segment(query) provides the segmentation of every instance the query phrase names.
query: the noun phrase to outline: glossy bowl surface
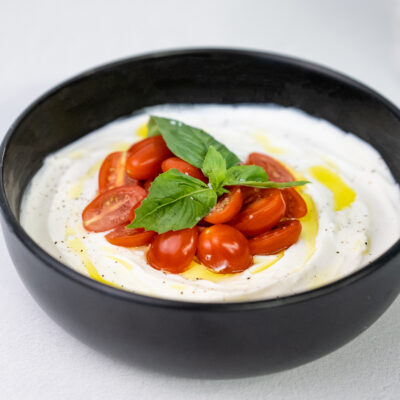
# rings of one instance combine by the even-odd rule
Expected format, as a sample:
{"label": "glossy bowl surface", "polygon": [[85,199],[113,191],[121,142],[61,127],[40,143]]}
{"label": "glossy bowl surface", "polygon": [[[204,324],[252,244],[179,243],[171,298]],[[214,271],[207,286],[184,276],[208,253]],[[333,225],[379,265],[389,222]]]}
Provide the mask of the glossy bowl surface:
{"label": "glossy bowl surface", "polygon": [[302,61],[277,55],[250,51],[219,49],[198,49],[156,53],[127,59],[91,70],[56,87],[34,102],[11,127],[2,144],[1,151],[0,201],[4,234],[10,254],[21,278],[32,295],[49,316],[73,335],[94,348],[115,357],[168,373],[205,378],[237,377],[264,374],[297,366],[322,356],[345,344],[370,326],[394,300],[400,291],[399,242],[368,266],[337,282],[303,294],[263,301],[223,304],[207,304],[171,301],[142,296],[104,285],[79,274],[45,253],[24,231],[18,221],[22,195],[33,174],[39,169],[45,156],[97,128],[120,117],[127,116],[144,107],[167,103],[272,103],[299,108],[316,117],[321,117],[369,142],[381,153],[396,179],[400,181],[400,111],[378,94],[354,80],[322,67]]}

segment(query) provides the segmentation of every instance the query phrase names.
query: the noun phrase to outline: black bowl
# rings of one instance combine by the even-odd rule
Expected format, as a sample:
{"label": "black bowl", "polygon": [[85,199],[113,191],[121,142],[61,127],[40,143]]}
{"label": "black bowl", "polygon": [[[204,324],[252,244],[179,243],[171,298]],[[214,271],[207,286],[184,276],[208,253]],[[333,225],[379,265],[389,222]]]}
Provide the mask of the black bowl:
{"label": "black bowl", "polygon": [[306,293],[271,300],[225,304],[203,304],[163,300],[130,293],[91,280],[60,263],[36,245],[19,224],[19,211],[22,195],[31,177],[40,167],[45,156],[91,131],[119,117],[126,116],[141,108],[164,103],[272,103],[299,108],[312,115],[326,119],[346,131],[351,131],[374,146],[386,160],[396,180],[400,182],[400,112],[384,98],[362,85],[344,76],[310,63],[270,54],[244,51],[214,49],[166,52],[131,58],[89,71],[53,89],[31,105],[11,127],[1,146],[1,163],[0,198],[4,234],[11,256],[24,283],[38,303],[56,322],[85,343],[107,354],[172,374],[219,378],[257,375],[294,367],[322,356],[345,344],[370,326],[394,300],[400,291],[399,241],[384,254],[366,267],[337,282]]}

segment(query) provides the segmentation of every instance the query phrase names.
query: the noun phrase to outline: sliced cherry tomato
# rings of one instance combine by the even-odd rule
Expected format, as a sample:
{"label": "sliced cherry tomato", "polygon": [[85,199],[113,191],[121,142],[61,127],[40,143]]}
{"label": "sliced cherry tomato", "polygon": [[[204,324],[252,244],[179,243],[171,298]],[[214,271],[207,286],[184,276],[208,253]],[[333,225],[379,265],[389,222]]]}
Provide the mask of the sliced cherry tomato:
{"label": "sliced cherry tomato", "polygon": [[175,231],[170,231],[156,236],[152,242],[149,250],[147,253],[147,260],[150,265],[156,269],[166,271],[172,273],[180,273],[186,270],[190,265],[196,252],[198,239],[198,231],[196,227]]}
{"label": "sliced cherry tomato", "polygon": [[141,201],[137,203],[131,208],[129,215],[129,221],[132,222],[135,218],[135,210],[140,207],[140,206],[142,203],[142,201]]}
{"label": "sliced cherry tomato", "polygon": [[234,187],[230,192],[223,195],[218,201],[214,208],[210,212],[204,219],[206,222],[214,224],[221,224],[229,221],[238,214],[242,206],[243,200],[240,187]]}
{"label": "sliced cherry tomato", "polygon": [[288,218],[300,218],[304,217],[307,213],[307,206],[303,198],[295,188],[288,188],[283,190],[282,191],[283,197],[286,204],[286,212],[285,216]]}
{"label": "sliced cherry tomato", "polygon": [[270,180],[276,182],[284,182],[296,180],[293,176],[280,162],[269,156],[261,153],[252,153],[248,156],[247,165],[256,165],[261,167],[265,170],[268,175]]}
{"label": "sliced cherry tomato", "polygon": [[143,180],[155,178],[161,171],[161,165],[163,161],[173,155],[166,145],[162,138],[157,140],[149,141],[134,149],[129,152],[129,156],[126,162],[126,170],[129,176],[134,179]]}
{"label": "sliced cherry tomato", "polygon": [[292,245],[298,241],[302,228],[301,223],[297,220],[287,220],[282,222],[281,222],[273,229],[261,235],[255,237],[249,240],[249,244],[251,253],[261,255],[270,255],[275,254],[290,247]]}
{"label": "sliced cherry tomato", "polygon": [[183,160],[174,156],[163,161],[161,166],[163,173],[171,169],[176,169],[182,173],[191,176],[200,180],[207,183],[207,179],[199,168],[197,168]]}
{"label": "sliced cherry tomato", "polygon": [[246,236],[254,236],[265,232],[275,226],[285,214],[286,206],[280,189],[267,189],[263,191],[263,197],[251,203],[242,210],[230,223],[230,224],[244,234]]}
{"label": "sliced cherry tomato", "polygon": [[109,230],[125,223],[130,223],[129,216],[131,208],[134,206],[145,198],[147,194],[145,190],[139,186],[123,186],[109,190],[98,195],[82,212],[83,226],[89,231],[100,232]]}
{"label": "sliced cherry tomato", "polygon": [[112,189],[116,187],[128,185],[137,185],[138,183],[137,179],[133,179],[125,172],[125,165],[127,157],[127,152],[115,152],[108,155],[104,160],[100,168],[99,175],[99,193]]}
{"label": "sliced cherry tomato", "polygon": [[249,204],[263,197],[263,190],[265,190],[266,189],[257,188],[242,186],[241,189],[243,201],[243,206],[247,206]]}
{"label": "sliced cherry tomato", "polygon": [[228,225],[217,224],[203,230],[199,237],[198,249],[197,254],[201,262],[208,268],[217,273],[236,273],[244,271],[252,265],[252,256],[249,249],[248,241],[243,234],[236,229]]}
{"label": "sliced cherry tomato", "polygon": [[157,233],[153,231],[146,231],[142,228],[127,229],[125,225],[123,225],[116,228],[112,231],[105,235],[105,239],[110,243],[117,246],[128,247],[135,247],[148,245],[152,240]]}

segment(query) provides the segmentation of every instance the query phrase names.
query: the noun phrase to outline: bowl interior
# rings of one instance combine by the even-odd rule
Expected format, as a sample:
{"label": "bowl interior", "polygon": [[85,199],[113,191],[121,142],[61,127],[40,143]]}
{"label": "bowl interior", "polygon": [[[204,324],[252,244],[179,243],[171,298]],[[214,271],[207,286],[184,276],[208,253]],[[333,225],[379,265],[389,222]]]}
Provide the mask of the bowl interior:
{"label": "bowl interior", "polygon": [[379,151],[389,166],[396,180],[400,182],[400,118],[397,109],[374,92],[344,76],[311,64],[278,56],[252,52],[225,50],[199,50],[157,54],[129,59],[90,71],[59,86],[45,95],[24,112],[11,129],[3,145],[3,180],[6,197],[12,213],[18,220],[20,205],[24,189],[47,155],[95,129],[119,117],[128,115],[144,107],[167,103],[274,103],[284,106],[296,107],[316,117],[324,118],[342,129],[353,133],[370,143]]}

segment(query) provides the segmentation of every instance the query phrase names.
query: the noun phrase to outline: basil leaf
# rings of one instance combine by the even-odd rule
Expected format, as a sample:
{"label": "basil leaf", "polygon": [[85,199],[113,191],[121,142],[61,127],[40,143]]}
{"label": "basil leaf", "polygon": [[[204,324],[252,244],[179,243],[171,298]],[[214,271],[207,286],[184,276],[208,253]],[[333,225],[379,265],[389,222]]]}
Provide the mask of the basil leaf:
{"label": "basil leaf", "polygon": [[[263,168],[259,166],[253,165],[240,165],[230,168],[227,172],[226,181],[228,185],[232,184],[228,182],[232,182],[257,181],[264,182],[269,181],[269,177]],[[239,184],[238,182],[234,184]]]}
{"label": "basil leaf", "polygon": [[156,135],[160,135],[156,121],[153,117],[150,117],[149,121],[147,125],[148,130],[147,133],[147,137],[156,136]]}
{"label": "basil leaf", "polygon": [[267,174],[264,169],[258,166],[252,165],[242,165],[238,166],[235,166],[229,169],[228,169],[224,185],[230,186],[231,185],[237,185],[254,187],[261,188],[285,188],[297,186],[301,186],[310,182],[306,181],[301,181],[279,182],[270,181]]}
{"label": "basil leaf", "polygon": [[227,190],[222,188],[226,177],[226,172],[227,172],[225,159],[222,157],[221,153],[216,150],[214,146],[210,146],[204,160],[202,168],[202,172],[209,178],[209,182],[211,185],[212,189],[216,191],[218,196],[227,191]]}
{"label": "basil leaf", "polygon": [[221,154],[225,160],[227,168],[237,165],[241,160],[225,146],[203,130],[187,125],[179,121],[155,116],[151,116],[148,125],[148,136],[162,135],[168,147],[175,155],[198,168],[202,168],[204,159],[210,146],[214,146]]}
{"label": "basil leaf", "polygon": [[203,182],[195,178],[183,174],[176,169],[172,169],[159,175],[151,184],[148,196],[144,199],[140,207],[135,210],[135,219],[127,228],[143,228],[161,233],[172,230],[174,231],[193,227],[215,206],[217,199],[217,194]]}
{"label": "basil leaf", "polygon": [[237,183],[231,183],[228,185],[238,185],[251,187],[262,188],[273,188],[282,189],[286,188],[302,186],[311,182],[305,180],[299,181],[301,180],[297,181],[279,182],[269,181],[265,182],[253,181],[247,181],[236,184]]}

